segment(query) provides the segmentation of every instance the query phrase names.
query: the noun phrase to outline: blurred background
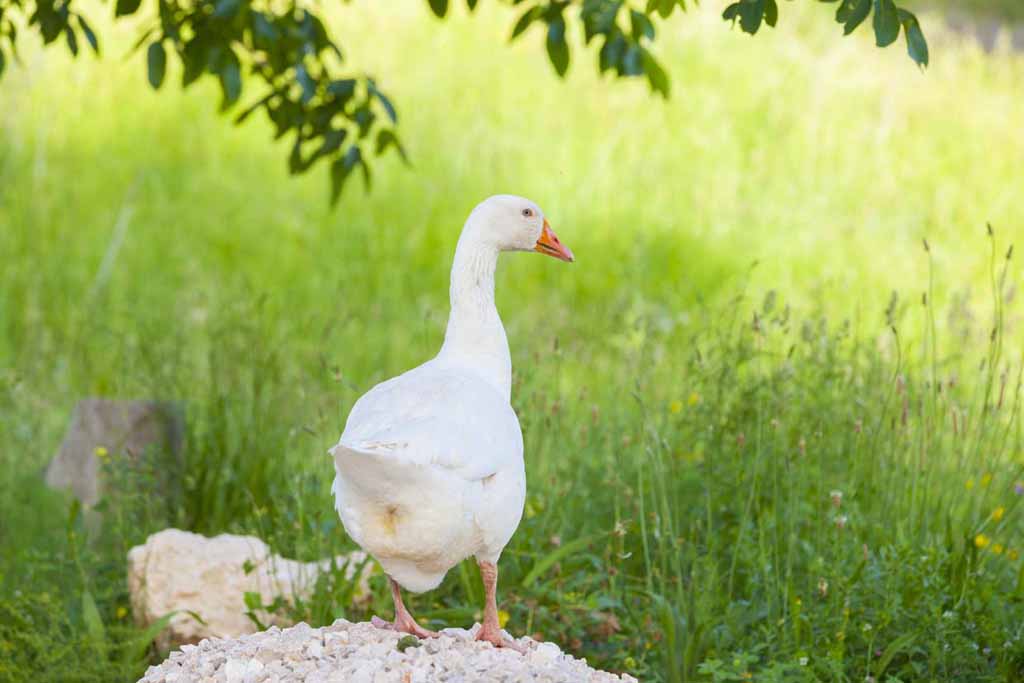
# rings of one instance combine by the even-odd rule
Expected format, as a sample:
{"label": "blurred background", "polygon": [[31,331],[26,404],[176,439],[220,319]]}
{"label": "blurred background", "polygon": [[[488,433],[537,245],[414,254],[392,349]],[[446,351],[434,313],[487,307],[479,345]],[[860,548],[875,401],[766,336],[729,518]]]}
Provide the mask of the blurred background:
{"label": "blurred background", "polygon": [[[183,93],[174,64],[158,93],[146,85],[145,54],[130,51],[142,24],[105,21],[111,7],[97,2],[85,9],[105,38],[102,58],[43,48],[26,35],[0,86],[0,625],[0,680],[135,680],[159,654],[133,621],[125,581],[124,553],[162,527],[256,534],[289,558],[318,559],[352,547],[332,510],[329,457],[353,401],[371,386],[433,356],[443,339],[451,258],[462,223],[475,204],[492,193],[519,193],[537,201],[578,259],[571,267],[522,254],[503,257],[496,287],[516,369],[513,402],[525,429],[529,495],[524,521],[501,563],[509,631],[546,638],[597,666],[653,680],[1019,680],[1024,673],[1020,499],[1024,441],[1020,420],[1020,260],[1007,253],[1024,234],[1020,206],[1024,167],[1024,17],[1020,2],[918,3],[932,64],[918,70],[901,43],[880,51],[866,29],[844,39],[828,4],[782,3],[779,27],[749,37],[721,20],[721,5],[709,1],[661,24],[654,50],[673,81],[670,99],[655,98],[644,83],[598,76],[596,50],[574,34],[570,73],[561,81],[546,60],[541,30],[508,45],[515,9],[493,2],[437,21],[423,1],[357,2],[321,6],[351,68],[371,72],[395,103],[409,167],[392,155],[378,161],[370,193],[351,181],[336,209],[328,205],[328,169],[289,176],[286,141],[271,144],[272,128],[260,115],[237,127],[218,111],[220,88],[205,78]],[[173,400],[184,406],[187,427],[179,483],[156,506],[145,480],[111,488],[103,501],[103,531],[90,535],[70,496],[44,487],[40,472],[58,449],[76,401],[87,396]],[[467,626],[480,616],[473,566],[466,566],[412,605],[434,626]],[[340,571],[291,615],[318,624],[390,610],[378,576],[371,605],[343,605]]]}

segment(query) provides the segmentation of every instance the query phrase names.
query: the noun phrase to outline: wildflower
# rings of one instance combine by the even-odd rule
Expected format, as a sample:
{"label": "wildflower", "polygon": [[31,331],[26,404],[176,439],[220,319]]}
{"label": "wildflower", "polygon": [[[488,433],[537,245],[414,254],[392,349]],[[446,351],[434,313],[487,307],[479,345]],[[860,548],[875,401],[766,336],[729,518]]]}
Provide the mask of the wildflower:
{"label": "wildflower", "polygon": [[992,473],[986,473],[980,478],[980,483],[982,487],[987,487],[990,483],[992,479]]}
{"label": "wildflower", "polygon": [[109,453],[108,449],[102,446],[97,446],[94,450],[94,455],[98,458],[103,460],[109,457]]}
{"label": "wildflower", "polygon": [[830,495],[831,501],[834,507],[839,508],[841,505],[843,495],[842,491],[838,490],[831,490]]}
{"label": "wildflower", "polygon": [[845,515],[840,515],[835,517],[834,521],[836,528],[840,530],[844,529],[848,521],[848,517]]}
{"label": "wildflower", "polygon": [[749,681],[753,680],[753,675],[750,671],[746,671],[741,674],[742,680]]}
{"label": "wildflower", "polygon": [[809,661],[809,659],[807,656],[803,656],[799,658],[799,662],[800,666],[807,666]]}
{"label": "wildflower", "polygon": [[498,619],[500,628],[504,628],[510,619],[510,613],[504,610],[498,610]]}
{"label": "wildflower", "polygon": [[1004,546],[1000,543],[996,543],[992,545],[991,551],[998,556],[1002,554],[1004,550]]}
{"label": "wildflower", "polygon": [[974,541],[975,546],[980,549],[984,549],[986,547],[990,544],[990,539],[984,534],[979,533],[975,536]]}
{"label": "wildflower", "polygon": [[975,484],[975,480],[972,478],[968,478],[966,482],[965,483],[965,488],[968,490],[972,490]]}
{"label": "wildflower", "polygon": [[123,619],[127,614],[127,608],[123,606],[119,606],[116,611],[116,617],[119,619]]}
{"label": "wildflower", "polygon": [[1001,520],[1005,514],[1005,506],[999,506],[992,512],[992,519],[997,522]]}
{"label": "wildflower", "polygon": [[1019,481],[1015,483],[1014,490],[1017,496],[1024,495],[1024,482]]}
{"label": "wildflower", "polygon": [[864,623],[862,626],[862,631],[866,633],[866,632],[870,632],[873,628],[872,624],[868,623]]}
{"label": "wildflower", "polygon": [[553,535],[549,540],[553,546],[558,547],[562,545],[562,538],[558,535]]}
{"label": "wildflower", "polygon": [[688,404],[691,406],[697,405],[700,401],[700,397],[698,393],[692,392],[688,398]]}
{"label": "wildflower", "polygon": [[821,597],[823,598],[827,597],[828,589],[828,581],[824,578],[820,578],[818,584],[818,590]]}
{"label": "wildflower", "polygon": [[679,400],[674,400],[670,402],[669,408],[671,413],[676,414],[680,413],[683,408],[683,403]]}
{"label": "wildflower", "polygon": [[1014,549],[1008,549],[1007,552],[1007,558],[1012,561],[1016,561],[1019,557],[1018,551]]}

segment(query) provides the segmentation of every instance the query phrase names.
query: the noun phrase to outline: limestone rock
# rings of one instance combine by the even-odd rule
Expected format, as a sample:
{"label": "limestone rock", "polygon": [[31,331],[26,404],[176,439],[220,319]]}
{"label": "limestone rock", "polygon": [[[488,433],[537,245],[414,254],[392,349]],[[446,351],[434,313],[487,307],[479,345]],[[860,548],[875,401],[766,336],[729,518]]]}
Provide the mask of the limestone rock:
{"label": "limestone rock", "polygon": [[614,683],[622,681],[636,683],[636,679],[628,674],[617,675],[593,669],[586,662],[564,653],[554,643],[539,643],[525,637],[516,641],[527,650],[525,654],[506,649],[499,649],[474,639],[478,625],[469,630],[445,629],[438,638],[422,640],[419,645],[399,651],[396,646],[401,634],[360,623],[338,620],[331,626],[314,629],[303,623],[283,630],[275,628],[234,639],[208,640],[172,653],[164,663],[149,668],[140,683],[189,683],[209,680],[236,683],[429,683],[435,681],[470,682],[505,681]]}
{"label": "limestone rock", "polygon": [[48,466],[45,477],[50,488],[71,489],[86,509],[98,503],[103,493],[101,461],[110,456],[124,456],[124,462],[153,465],[153,458],[161,463],[146,469],[165,481],[155,481],[153,486],[168,492],[181,472],[180,460],[185,421],[177,404],[162,402],[90,398],[78,401],[60,449]]}
{"label": "limestone rock", "polygon": [[[331,560],[305,563],[273,555],[266,544],[256,537],[225,534],[210,538],[177,529],[167,529],[150,536],[144,545],[133,547],[128,554],[128,582],[135,620],[141,626],[147,626],[170,612],[178,612],[157,640],[158,647],[164,649],[184,643],[195,643],[204,638],[234,637],[255,632],[258,628],[246,615],[245,593],[259,593],[262,605],[270,605],[279,596],[289,602],[310,597],[319,574],[330,569]],[[367,556],[361,551],[333,559],[339,567],[345,567],[345,577],[352,581]],[[256,615],[264,624],[287,625],[285,615],[257,610]],[[354,593],[357,600],[370,594],[367,582],[370,566],[366,564]],[[186,612],[193,612],[202,618],[202,623]]]}

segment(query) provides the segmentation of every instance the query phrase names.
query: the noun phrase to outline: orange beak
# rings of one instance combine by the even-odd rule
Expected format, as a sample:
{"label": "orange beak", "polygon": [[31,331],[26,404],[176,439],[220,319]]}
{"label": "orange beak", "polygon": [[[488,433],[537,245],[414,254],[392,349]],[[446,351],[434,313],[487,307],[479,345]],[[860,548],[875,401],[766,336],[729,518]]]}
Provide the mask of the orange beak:
{"label": "orange beak", "polygon": [[570,262],[574,262],[574,257],[570,249],[561,243],[553,231],[552,231],[546,218],[545,217],[542,233],[534,248],[535,251],[548,255],[563,261]]}

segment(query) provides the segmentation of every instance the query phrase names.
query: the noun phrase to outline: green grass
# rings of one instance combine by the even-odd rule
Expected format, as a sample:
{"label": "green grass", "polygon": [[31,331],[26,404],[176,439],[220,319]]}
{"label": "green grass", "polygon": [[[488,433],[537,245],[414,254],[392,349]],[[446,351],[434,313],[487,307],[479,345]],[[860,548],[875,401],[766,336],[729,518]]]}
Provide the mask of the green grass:
{"label": "green grass", "polygon": [[[579,52],[564,84],[550,74],[539,33],[512,47],[495,47],[514,15],[500,8],[438,24],[417,1],[386,14],[361,3],[339,7],[332,23],[356,66],[375,72],[397,103],[413,168],[384,160],[368,197],[351,186],[337,211],[328,211],[326,175],[287,178],[284,145],[271,145],[263,122],[236,129],[216,115],[216,88],[150,93],[139,57],[121,58],[135,33],[121,28],[100,62],[26,48],[25,67],[6,74],[0,94],[0,680],[135,680],[148,636],[131,627],[124,577],[125,551],[163,526],[260,534],[279,552],[311,560],[350,548],[332,510],[328,456],[351,404],[364,390],[437,352],[447,312],[447,274],[459,226],[476,200],[499,191],[536,198],[579,259],[572,267],[523,254],[504,258],[497,287],[515,364],[514,404],[524,426],[529,487],[526,517],[502,560],[500,593],[514,633],[539,633],[595,665],[658,680],[850,680],[1016,681],[1024,674],[1021,499],[1013,490],[1022,473],[1020,310],[1011,293],[1021,280],[1020,260],[1003,257],[1021,231],[1017,182],[1024,151],[1024,59],[986,56],[932,28],[934,65],[922,75],[899,49],[876,50],[866,35],[841,40],[825,6],[787,4],[779,29],[751,39],[722,25],[713,7],[676,19],[658,46],[675,84],[671,101],[653,100],[641,84],[604,81],[592,73],[596,55]],[[106,530],[90,542],[66,496],[43,489],[38,474],[57,447],[75,400],[88,395],[167,398],[185,402],[189,426],[182,489],[154,507],[145,479],[124,481],[105,503]],[[412,599],[414,611],[438,624],[467,625],[479,615],[481,591],[472,565],[453,571],[438,591]],[[345,583],[334,578],[295,612],[315,624],[390,610],[382,584],[368,609],[350,608]]]}

